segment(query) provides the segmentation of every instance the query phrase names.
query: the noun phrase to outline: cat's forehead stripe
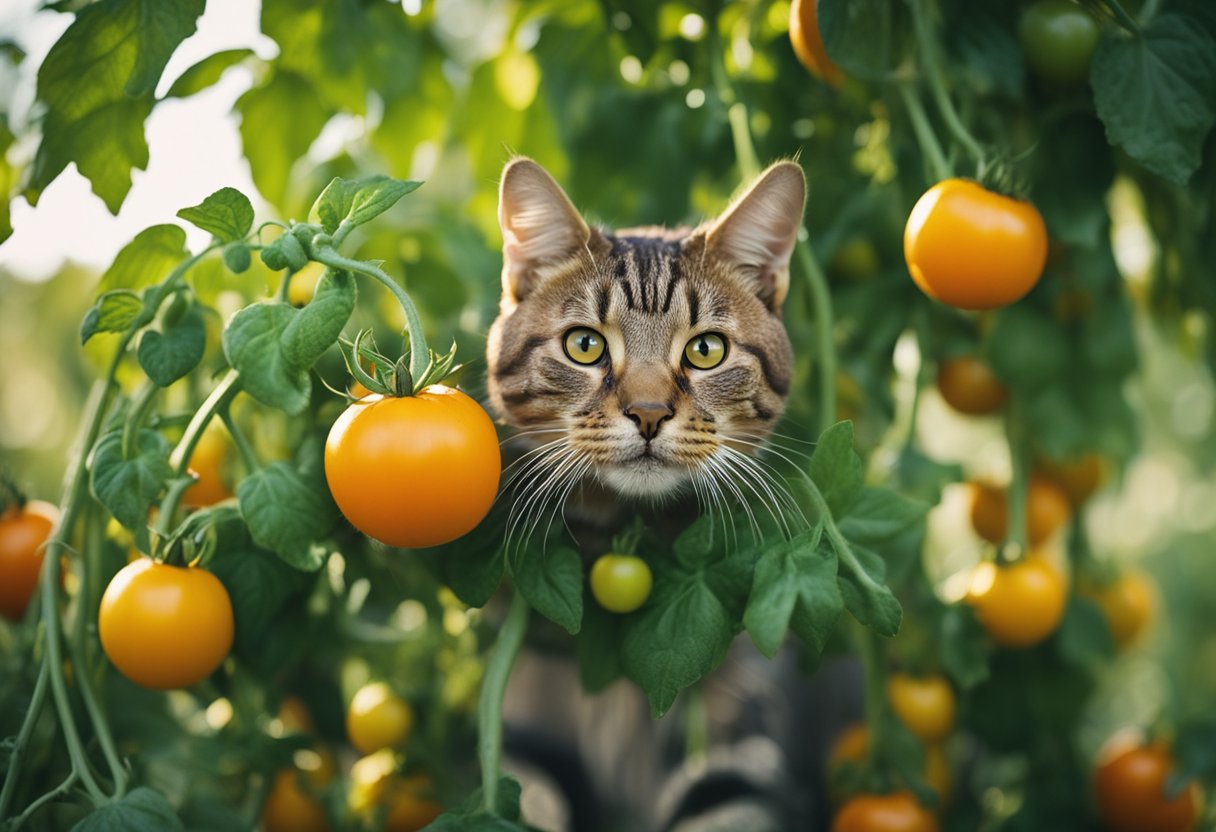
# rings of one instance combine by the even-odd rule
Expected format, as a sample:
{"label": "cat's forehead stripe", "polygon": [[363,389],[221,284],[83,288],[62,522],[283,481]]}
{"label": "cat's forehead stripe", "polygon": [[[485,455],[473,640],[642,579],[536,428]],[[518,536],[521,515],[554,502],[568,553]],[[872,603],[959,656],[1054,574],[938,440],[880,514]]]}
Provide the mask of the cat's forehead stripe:
{"label": "cat's forehead stripe", "polygon": [[680,266],[681,247],[677,241],[653,237],[629,236],[610,236],[611,248],[609,255],[614,261],[611,271],[622,290],[627,308],[631,311],[639,311],[649,314],[669,313],[676,286],[683,276]]}

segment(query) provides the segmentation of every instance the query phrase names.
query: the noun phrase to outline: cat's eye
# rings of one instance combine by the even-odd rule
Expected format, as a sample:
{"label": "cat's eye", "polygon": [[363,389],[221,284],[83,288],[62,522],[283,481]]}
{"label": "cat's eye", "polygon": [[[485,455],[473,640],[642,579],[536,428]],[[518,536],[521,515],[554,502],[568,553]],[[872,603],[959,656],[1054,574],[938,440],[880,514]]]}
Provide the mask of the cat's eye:
{"label": "cat's eye", "polygon": [[693,368],[707,370],[718,366],[723,362],[727,354],[727,343],[725,337],[719,334],[710,332],[698,335],[689,340],[684,350],[684,358],[686,363]]}
{"label": "cat's eye", "polygon": [[576,363],[584,365],[592,365],[600,361],[606,350],[605,342],[603,336],[594,330],[586,327],[577,327],[568,331],[564,338],[564,349],[567,356]]}

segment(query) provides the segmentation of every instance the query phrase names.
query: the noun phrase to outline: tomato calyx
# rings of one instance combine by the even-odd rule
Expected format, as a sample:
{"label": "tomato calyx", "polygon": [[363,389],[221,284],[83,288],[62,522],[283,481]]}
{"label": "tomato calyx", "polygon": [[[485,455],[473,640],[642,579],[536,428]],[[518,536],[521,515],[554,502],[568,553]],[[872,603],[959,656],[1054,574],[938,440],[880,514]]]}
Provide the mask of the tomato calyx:
{"label": "tomato calyx", "polygon": [[[465,365],[456,363],[456,346],[455,341],[447,353],[439,355],[428,349],[428,359],[424,370],[416,377],[411,368],[413,362],[409,350],[394,360],[377,351],[369,328],[358,332],[353,341],[339,340],[340,348],[348,370],[355,380],[371,393],[397,398],[411,396],[432,385],[447,383],[461,371]],[[344,397],[351,401],[356,399],[344,392]],[[370,367],[370,371],[364,367],[365,362]]]}

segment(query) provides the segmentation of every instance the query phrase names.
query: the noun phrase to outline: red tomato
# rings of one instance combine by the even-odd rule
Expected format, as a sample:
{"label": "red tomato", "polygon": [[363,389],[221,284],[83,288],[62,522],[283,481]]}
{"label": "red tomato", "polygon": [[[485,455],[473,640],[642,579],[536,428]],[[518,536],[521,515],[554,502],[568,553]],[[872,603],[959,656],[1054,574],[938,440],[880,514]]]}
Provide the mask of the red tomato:
{"label": "red tomato", "polygon": [[1175,765],[1169,750],[1160,742],[1144,745],[1128,742],[1127,738],[1117,737],[1099,754],[1099,762],[1095,775],[1095,789],[1099,813],[1106,828],[1114,832],[1188,832],[1195,827],[1201,796],[1198,784],[1193,782],[1173,799],[1166,798],[1166,785]]}
{"label": "red tomato", "polygon": [[0,614],[14,621],[22,619],[37,587],[44,558],[44,547],[59,516],[57,507],[41,501],[27,501],[22,508],[11,507],[0,518]]}

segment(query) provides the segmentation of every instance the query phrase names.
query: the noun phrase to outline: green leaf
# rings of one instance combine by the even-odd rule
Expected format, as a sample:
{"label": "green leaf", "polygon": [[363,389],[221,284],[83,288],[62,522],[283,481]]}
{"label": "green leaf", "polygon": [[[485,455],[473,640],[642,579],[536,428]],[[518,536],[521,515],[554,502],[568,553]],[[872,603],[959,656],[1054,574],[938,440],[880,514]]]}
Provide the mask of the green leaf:
{"label": "green leaf", "polygon": [[249,234],[254,218],[254,211],[248,197],[235,188],[225,187],[212,193],[198,205],[178,210],[177,216],[210,233],[221,242],[228,243],[241,240]]}
{"label": "green leaf", "polygon": [[1211,713],[1209,708],[1209,712],[1192,717],[1176,727],[1172,752],[1177,762],[1177,766],[1166,792],[1171,798],[1181,791],[1189,779],[1196,778],[1209,783],[1216,779],[1216,714]]}
{"label": "green leaf", "polygon": [[625,616],[607,611],[595,601],[588,585],[584,593],[584,612],[576,648],[581,681],[584,689],[592,693],[599,692],[624,674],[620,654],[620,644],[624,627]]}
{"label": "green leaf", "polygon": [[160,332],[152,330],[145,332],[141,337],[138,350],[138,359],[148,378],[161,387],[166,387],[192,370],[203,359],[206,337],[203,311],[196,305],[192,305],[183,316],[172,324],[166,324]]}
{"label": "green leaf", "polygon": [[336,343],[355,306],[356,298],[356,285],[354,277],[348,272],[327,269],[318,283],[311,301],[296,313],[295,317],[284,328],[281,338],[283,356],[290,365],[303,369],[311,367],[324,352]]}
{"label": "green leaf", "polygon": [[115,215],[131,186],[131,168],[145,169],[149,158],[143,125],[154,104],[153,93],[168,60],[180,42],[195,31],[196,21],[204,9],[205,0],[101,0],[80,10],[75,19],[47,54],[38,72],[37,98],[44,103],[43,136],[36,155],[27,196],[33,204],[43,189],[72,162]]}
{"label": "green leaf", "polygon": [[847,517],[839,522],[839,528],[848,540],[868,545],[872,545],[891,540],[924,521],[929,508],[927,504],[904,496],[890,489],[866,486],[862,488]]}
{"label": "green leaf", "polygon": [[307,79],[292,72],[277,70],[264,85],[249,90],[237,101],[236,109],[241,115],[240,131],[245,155],[249,162],[258,191],[270,202],[282,208],[285,204],[291,169],[297,160],[304,155],[334,112],[316,93],[313,84]]}
{"label": "green leaf", "polygon": [[185,246],[186,238],[185,231],[177,225],[162,224],[149,227],[142,231],[129,243],[120,250],[114,261],[101,278],[99,290],[104,291],[122,288],[136,290],[158,283],[165,278],[172,269],[188,256]]}
{"label": "green leaf", "polygon": [[1113,182],[1115,170],[1113,151],[1107,143],[1101,123],[1089,112],[1061,122],[1057,129],[1042,131],[1039,140],[1039,148],[1032,158],[1035,169],[1032,201],[1041,213],[1051,237],[1065,243],[1089,248],[1099,246],[1109,234],[1110,219],[1105,197]]}
{"label": "green leaf", "polygon": [[164,489],[167,481],[176,473],[167,461],[172,448],[167,439],[155,430],[141,429],[134,437],[128,455],[123,452],[123,430],[120,428],[104,435],[99,441],[93,453],[91,465],[91,484],[93,493],[123,526],[139,535],[146,535],[149,509]]}
{"label": "green leaf", "polygon": [[958,73],[980,92],[987,95],[996,92],[1011,98],[1017,98],[1022,92],[1024,72],[1021,48],[1016,37],[1017,8],[1004,0],[989,0],[983,3],[972,0],[950,0],[941,4],[941,16],[946,27],[941,43],[953,55],[957,55],[963,71]]}
{"label": "green leaf", "polygon": [[397,180],[386,176],[378,175],[357,180],[333,179],[317,198],[311,213],[316,216],[327,233],[332,234],[344,223],[349,226],[358,226],[366,223],[390,208],[399,200],[419,187],[422,182]]}
{"label": "green leaf", "polygon": [[809,648],[821,653],[843,608],[843,602],[837,581],[837,560],[833,552],[819,549],[822,526],[765,550],[756,565],[752,589],[743,622],[760,651],[772,658],[779,649],[797,609],[798,633]]}
{"label": "green leaf", "polygon": [[338,514],[322,476],[305,477],[287,462],[272,463],[246,477],[238,486],[238,497],[241,511],[253,539],[257,544],[273,551],[289,565],[303,571],[316,571],[323,562],[323,552],[319,552],[313,543],[322,539],[335,524]]}
{"label": "green leaf", "polygon": [[279,302],[262,302],[246,307],[235,314],[223,333],[223,348],[231,366],[240,371],[243,388],[259,401],[293,415],[303,412],[309,402],[311,383],[307,369],[296,366],[285,357],[281,336],[298,313],[292,306]]}
{"label": "green leaf", "polygon": [[969,689],[986,680],[989,676],[988,649],[988,639],[971,606],[956,604],[944,610],[938,625],[939,656],[944,669],[963,690]]}
{"label": "green leaf", "polygon": [[507,558],[507,566],[517,588],[537,611],[573,634],[579,632],[583,614],[583,590],[584,578],[581,556],[571,547],[561,544],[549,545],[554,541],[542,539],[530,547]]}
{"label": "green leaf", "polygon": [[103,293],[86,314],[81,324],[81,344],[85,343],[95,334],[101,332],[125,332],[136,321],[144,307],[144,302],[137,294],[128,290],[115,290]]}
{"label": "green leaf", "polygon": [[483,607],[501,584],[505,567],[502,544],[506,523],[506,511],[493,510],[472,532],[457,540],[429,550],[434,553],[443,582],[469,607]]}
{"label": "green leaf", "polygon": [[72,827],[72,832],[179,832],[184,826],[164,796],[150,788],[141,786],[133,789],[116,802],[104,804],[83,818]]}
{"label": "green leaf", "polygon": [[1109,27],[1093,56],[1090,75],[1096,109],[1106,128],[1108,139],[1159,177],[1184,185],[1200,164],[1203,143],[1216,117],[1216,38],[1188,15],[1167,12],[1154,17],[1143,29],[1139,37],[1128,37],[1115,27]]}
{"label": "green leaf", "polygon": [[671,707],[680,690],[698,681],[721,662],[733,638],[741,630],[743,610],[750,587],[753,561],[743,553],[737,553],[692,567],[677,563],[654,564],[656,571],[654,590],[646,606],[636,613],[626,617],[621,652],[622,665],[627,675],[646,691],[654,717],[660,717]]}
{"label": "green leaf", "polygon": [[898,632],[902,619],[902,607],[891,591],[885,584],[885,564],[882,557],[857,545],[850,545],[852,559],[837,551],[840,560],[839,583],[845,606],[859,622],[886,636],[893,636]]}
{"label": "green leaf", "polygon": [[191,66],[174,81],[165,98],[181,98],[188,97],[210,87],[219,81],[226,70],[255,55],[252,49],[232,49],[215,53]]}
{"label": "green leaf", "polygon": [[1063,330],[1053,318],[1027,304],[1016,304],[996,312],[995,322],[985,341],[985,358],[998,376],[1009,385],[1024,389],[1033,389],[1047,386],[1061,378],[1073,360],[1072,350]]}
{"label": "green leaf", "polygon": [[8,151],[14,142],[16,138],[3,119],[0,117],[0,245],[12,235],[10,198],[13,194],[18,178],[18,171],[7,160]]}
{"label": "green leaf", "polygon": [[207,564],[208,568],[223,583],[229,594],[234,610],[236,650],[243,653],[256,649],[272,628],[276,617],[288,598],[304,586],[303,576],[270,551],[256,546],[242,532],[226,532]]}
{"label": "green leaf", "polygon": [[853,424],[849,421],[842,421],[823,431],[810,462],[810,475],[817,485],[833,515],[839,517],[846,515],[861,491],[864,478],[864,471],[862,463],[853,446]]}
{"label": "green leaf", "polygon": [[1073,595],[1067,606],[1057,636],[1061,658],[1081,667],[1101,665],[1115,655],[1115,642],[1107,619],[1098,604],[1093,600]]}
{"label": "green leaf", "polygon": [[828,56],[849,75],[870,80],[882,80],[899,65],[902,59],[909,26],[903,4],[891,3],[886,0],[818,0],[817,9],[820,32]]}

